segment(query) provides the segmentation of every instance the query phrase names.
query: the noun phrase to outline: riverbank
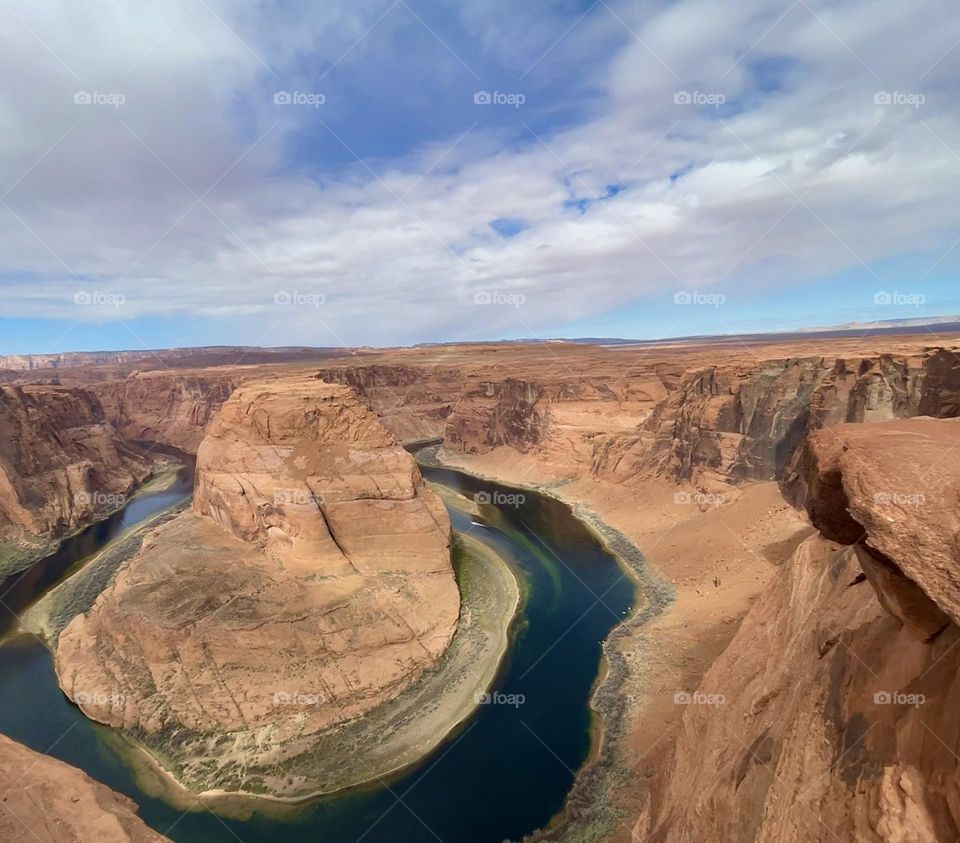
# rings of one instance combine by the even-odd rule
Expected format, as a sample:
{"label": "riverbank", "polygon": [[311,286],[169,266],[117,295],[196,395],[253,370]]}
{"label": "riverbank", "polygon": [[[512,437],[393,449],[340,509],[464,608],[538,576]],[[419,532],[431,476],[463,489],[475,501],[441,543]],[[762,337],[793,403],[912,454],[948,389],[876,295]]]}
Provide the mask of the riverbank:
{"label": "riverbank", "polygon": [[[188,499],[175,504],[128,529],[112,540],[96,555],[83,562],[82,566],[45,594],[21,615],[21,628],[42,638],[54,649],[59,635],[75,616],[87,612],[124,563],[138,553],[148,532],[166,523],[191,505]],[[163,491],[171,486],[167,486],[153,491]]]}
{"label": "riverbank", "polygon": [[511,486],[532,489],[566,503],[628,568],[642,562],[644,591],[650,583],[661,590],[661,612],[655,600],[616,629],[605,642],[606,674],[595,688],[593,704],[603,720],[592,759],[580,771],[563,813],[544,831],[526,839],[540,843],[587,843],[644,840],[643,819],[659,792],[658,774],[665,766],[683,714],[683,694],[696,688],[709,666],[726,647],[752,603],[811,528],[782,498],[775,482],[753,483],[732,491],[728,501],[701,510],[683,490],[659,479],[650,479],[627,485],[601,482],[589,476],[558,475],[553,466],[507,448],[478,457],[442,449],[432,457],[441,465]]}

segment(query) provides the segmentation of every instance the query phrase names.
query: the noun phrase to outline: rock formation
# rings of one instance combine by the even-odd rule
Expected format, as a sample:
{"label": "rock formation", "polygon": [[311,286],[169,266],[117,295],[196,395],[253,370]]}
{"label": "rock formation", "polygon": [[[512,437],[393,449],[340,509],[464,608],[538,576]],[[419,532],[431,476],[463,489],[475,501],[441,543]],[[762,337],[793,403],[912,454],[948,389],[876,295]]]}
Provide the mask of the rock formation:
{"label": "rock formation", "polygon": [[420,366],[381,363],[361,364],[346,363],[321,369],[316,376],[329,383],[340,383],[350,386],[355,392],[377,415],[386,428],[400,441],[422,441],[442,437],[447,419],[460,395],[464,374],[460,368],[446,365]]}
{"label": "rock formation", "polygon": [[439,661],[454,633],[459,615],[459,594],[450,563],[450,524],[443,504],[424,484],[415,463],[348,388],[308,377],[246,384],[232,395],[199,448],[194,508],[154,531],[86,615],[77,616],[60,636],[56,662],[62,688],[91,718],[128,731],[173,764],[180,780],[195,788],[309,790],[309,751],[319,734],[399,695]]}
{"label": "rock formation", "polygon": [[98,400],[87,390],[44,386],[7,386],[0,386],[0,559],[5,570],[18,564],[15,559],[34,545],[39,545],[88,524],[106,512],[119,507],[125,498],[149,473],[149,462],[123,442],[109,423]]}
{"label": "rock formation", "polygon": [[656,408],[644,426],[646,434],[633,445],[645,453],[639,460],[643,469],[706,487],[752,479],[788,478],[792,483],[800,480],[797,461],[807,432],[842,422],[874,422],[924,415],[948,418],[960,415],[960,359],[950,350],[938,348],[911,356],[882,354],[868,357],[836,358],[817,357],[777,359],[709,367],[688,372],[677,390]]}
{"label": "rock formation", "polygon": [[820,532],[804,542],[747,616],[727,650],[705,676],[697,692],[684,699],[683,728],[670,769],[634,831],[637,840],[840,841],[954,841],[960,833],[960,729],[955,715],[960,705],[960,516],[960,420],[915,420],[827,428],[812,436],[804,451],[808,513]]}
{"label": "rock formation", "polygon": [[7,841],[33,840],[45,843],[162,843],[168,839],[148,828],[136,815],[137,807],[133,801],[96,782],[81,771],[62,762],[35,752],[0,734],[0,839]]}
{"label": "rock formation", "polygon": [[129,440],[170,445],[188,453],[196,453],[210,423],[225,401],[244,378],[250,378],[253,373],[211,369],[198,371],[166,370],[151,372],[133,372],[123,379],[94,383],[90,388],[99,398],[106,415],[123,437]]}

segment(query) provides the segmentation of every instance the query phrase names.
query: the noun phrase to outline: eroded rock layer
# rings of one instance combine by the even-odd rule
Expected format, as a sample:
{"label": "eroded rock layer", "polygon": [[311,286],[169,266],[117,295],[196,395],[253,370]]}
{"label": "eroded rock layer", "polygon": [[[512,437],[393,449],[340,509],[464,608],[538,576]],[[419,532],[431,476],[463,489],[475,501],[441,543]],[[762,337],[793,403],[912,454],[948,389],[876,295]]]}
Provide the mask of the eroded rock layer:
{"label": "eroded rock layer", "polygon": [[0,391],[0,555],[16,553],[18,546],[44,539],[52,539],[91,522],[100,514],[119,507],[124,499],[150,472],[148,461],[124,443],[109,423],[98,400],[88,390],[40,386],[1,386]]}
{"label": "eroded rock layer", "polygon": [[233,391],[243,380],[243,373],[213,370],[135,372],[126,377],[93,384],[90,388],[98,397],[108,418],[123,437],[129,440],[166,444],[189,453],[196,453],[210,423]]}
{"label": "eroded rock layer", "polygon": [[282,764],[298,786],[309,787],[295,761],[307,753],[319,734],[397,696],[437,663],[452,639],[459,615],[459,594],[450,562],[450,524],[443,503],[425,486],[414,461],[347,387],[299,377],[245,385],[232,394],[199,449],[194,507],[153,532],[87,614],[76,617],[60,636],[56,665],[63,689],[91,718],[129,731],[174,764],[181,780],[194,788],[256,788],[253,771]]}
{"label": "eroded rock layer", "polygon": [[658,406],[644,426],[644,435],[630,447],[641,452],[640,468],[706,487],[744,480],[786,478],[792,482],[801,482],[798,459],[807,432],[844,422],[875,422],[925,415],[947,418],[960,415],[960,359],[949,349],[937,348],[911,356],[882,354],[868,357],[835,358],[817,357],[776,359],[708,367],[688,372],[677,390]]}
{"label": "eroded rock layer", "polygon": [[3,841],[42,841],[46,843],[162,843],[168,839],[148,828],[137,815],[137,807],[133,801],[98,783],[81,771],[55,759],[37,753],[20,744],[0,735],[0,836]]}
{"label": "eroded rock layer", "polygon": [[841,425],[818,432],[806,446],[807,508],[820,533],[805,541],[747,616],[729,647],[705,676],[697,693],[684,700],[683,729],[661,791],[634,829],[639,840],[808,841],[851,840],[879,843],[953,841],[960,835],[960,729],[955,715],[960,705],[960,670],[958,506],[960,493],[960,420],[915,419],[874,425]]}

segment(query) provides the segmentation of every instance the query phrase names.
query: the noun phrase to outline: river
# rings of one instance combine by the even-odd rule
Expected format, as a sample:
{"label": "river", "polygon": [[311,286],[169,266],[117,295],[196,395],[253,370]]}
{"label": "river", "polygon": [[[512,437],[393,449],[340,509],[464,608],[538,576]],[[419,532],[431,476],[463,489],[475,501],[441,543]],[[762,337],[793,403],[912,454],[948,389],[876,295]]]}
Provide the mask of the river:
{"label": "river", "polygon": [[[479,518],[449,509],[454,529],[477,537],[506,559],[523,583],[526,599],[490,702],[422,762],[377,786],[331,796],[280,812],[273,806],[248,800],[250,811],[243,819],[202,810],[186,813],[144,791],[103,727],[89,721],[60,692],[48,650],[41,641],[29,634],[10,635],[0,647],[0,731],[36,750],[64,760],[138,802],[143,821],[178,843],[273,843],[277,841],[339,843],[495,843],[518,838],[546,825],[561,808],[576,772],[590,753],[592,718],[588,699],[601,666],[601,641],[628,614],[638,597],[634,581],[565,505],[549,497],[480,480],[457,471],[423,467],[424,477],[481,502]],[[173,489],[137,499],[122,513],[70,540],[15,586],[18,602],[8,604],[18,613],[116,534],[190,494],[188,479]]]}

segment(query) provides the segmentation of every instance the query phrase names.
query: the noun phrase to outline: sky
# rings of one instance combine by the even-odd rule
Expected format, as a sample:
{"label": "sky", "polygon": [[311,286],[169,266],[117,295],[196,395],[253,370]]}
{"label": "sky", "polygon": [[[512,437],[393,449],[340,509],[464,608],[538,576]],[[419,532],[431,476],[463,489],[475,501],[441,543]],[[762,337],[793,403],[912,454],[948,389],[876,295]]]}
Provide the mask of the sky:
{"label": "sky", "polygon": [[754,0],[654,2],[591,0],[326,0],[322,3],[209,0],[143,3],[4,0],[0,7],[0,354],[216,345],[375,345],[577,336],[656,337],[763,331],[960,313],[960,11],[955,0]]}

